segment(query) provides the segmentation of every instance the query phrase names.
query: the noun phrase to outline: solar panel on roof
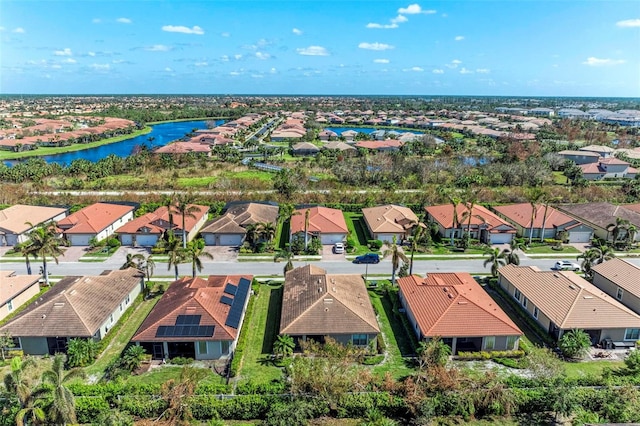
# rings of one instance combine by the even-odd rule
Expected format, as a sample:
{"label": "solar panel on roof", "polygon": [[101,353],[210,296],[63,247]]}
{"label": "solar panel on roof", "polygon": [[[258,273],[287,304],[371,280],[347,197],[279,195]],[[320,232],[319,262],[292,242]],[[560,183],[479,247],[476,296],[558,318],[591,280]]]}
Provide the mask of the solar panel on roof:
{"label": "solar panel on roof", "polygon": [[176,320],[175,325],[199,325],[201,319],[201,315],[178,315]]}
{"label": "solar panel on roof", "polygon": [[156,332],[156,337],[213,337],[215,327],[211,325],[202,326],[198,325],[182,325],[178,326],[159,326]]}
{"label": "solar panel on roof", "polygon": [[235,295],[238,289],[238,287],[230,283],[227,283],[223,292],[231,295]]}
{"label": "solar panel on roof", "polygon": [[251,282],[245,278],[241,278],[239,281],[238,288],[226,320],[225,325],[238,329],[242,316],[243,311],[250,288]]}
{"label": "solar panel on roof", "polygon": [[232,306],[233,304],[234,299],[232,299],[227,296],[222,296],[220,300],[220,302],[227,305]]}

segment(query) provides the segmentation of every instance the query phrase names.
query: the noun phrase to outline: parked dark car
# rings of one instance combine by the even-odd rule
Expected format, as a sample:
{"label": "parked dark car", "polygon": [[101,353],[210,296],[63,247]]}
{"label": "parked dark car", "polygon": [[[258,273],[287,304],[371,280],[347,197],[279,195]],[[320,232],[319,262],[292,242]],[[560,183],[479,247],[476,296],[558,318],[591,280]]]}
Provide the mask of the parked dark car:
{"label": "parked dark car", "polygon": [[367,253],[367,254],[359,256],[356,257],[353,261],[353,263],[360,264],[376,264],[380,262],[380,258],[378,254],[374,253]]}

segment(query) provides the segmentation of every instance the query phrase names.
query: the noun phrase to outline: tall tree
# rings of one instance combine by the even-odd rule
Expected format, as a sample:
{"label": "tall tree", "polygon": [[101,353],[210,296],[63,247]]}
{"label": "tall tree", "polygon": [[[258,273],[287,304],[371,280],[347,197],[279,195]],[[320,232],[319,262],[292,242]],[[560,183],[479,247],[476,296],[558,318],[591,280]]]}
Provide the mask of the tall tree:
{"label": "tall tree", "polygon": [[5,388],[9,394],[16,396],[20,405],[20,410],[16,415],[15,420],[17,426],[22,426],[29,423],[34,424],[43,423],[46,417],[45,413],[40,404],[43,391],[39,390],[33,391],[31,385],[26,377],[26,371],[35,366],[35,359],[31,357],[22,358],[18,356],[11,359],[11,371],[5,375],[4,380]]}
{"label": "tall tree", "polygon": [[[527,199],[531,206],[530,230],[529,233],[529,240],[528,244],[531,245],[533,238],[534,223],[537,215],[538,204],[542,202],[545,198],[546,194],[543,189],[538,187],[534,187],[528,194]],[[541,235],[545,234],[544,233],[544,229],[541,230]]]}
{"label": "tall tree", "polygon": [[19,252],[25,259],[26,266],[28,275],[32,275],[32,271],[30,259],[33,255],[34,259],[37,257],[34,251],[34,247],[27,241],[18,244],[14,247],[14,251]]}
{"label": "tall tree", "polygon": [[187,217],[194,219],[197,218],[195,214],[201,211],[200,207],[191,203],[191,197],[188,195],[177,197],[176,204],[172,206],[174,213],[181,215],[182,227],[182,242],[183,248],[186,248],[187,241],[186,220]]}
{"label": "tall tree", "polygon": [[630,224],[629,220],[624,219],[617,216],[615,223],[608,224],[605,229],[612,234],[613,242],[614,247],[620,237],[628,228]]}
{"label": "tall tree", "polygon": [[409,273],[410,277],[413,273],[414,255],[421,237],[424,232],[428,232],[428,230],[425,231],[425,227],[423,223],[419,223],[414,225],[412,235],[411,245],[411,249],[410,268]]}
{"label": "tall tree", "polygon": [[283,250],[279,250],[274,257],[274,261],[277,262],[281,260],[287,260],[283,270],[284,275],[286,276],[286,273],[294,268],[292,261],[294,255],[289,247]]}
{"label": "tall tree", "polygon": [[507,253],[509,250],[505,249],[501,251],[497,248],[490,248],[485,251],[485,254],[487,257],[484,262],[484,267],[491,264],[491,272],[492,276],[497,277],[499,268],[505,265],[506,261]]}
{"label": "tall tree", "polygon": [[42,258],[43,266],[43,273],[46,285],[50,285],[47,264],[47,258],[48,256],[53,258],[56,264],[58,264],[58,256],[62,255],[65,251],[60,247],[65,244],[63,239],[58,237],[55,224],[52,222],[47,222],[35,227],[30,223],[27,223],[33,228],[28,235],[29,237],[28,244],[33,247],[31,252]]}
{"label": "tall tree", "polygon": [[156,264],[155,265],[155,261],[152,256],[153,255],[149,255],[145,260],[143,264],[142,269],[147,279],[147,286],[150,282],[150,278],[153,276]]}
{"label": "tall tree", "polygon": [[396,273],[400,265],[400,261],[401,262],[409,263],[409,260],[406,255],[402,252],[401,248],[397,245],[396,241],[396,237],[394,234],[392,242],[388,249],[383,253],[383,257],[391,256],[392,272],[392,285],[395,285],[395,281]]}
{"label": "tall tree", "polygon": [[145,259],[143,254],[139,253],[127,253],[125,262],[120,269],[122,270],[130,268],[134,268],[140,270],[141,270],[143,264]]}
{"label": "tall tree", "polygon": [[272,350],[274,355],[281,358],[291,356],[295,347],[295,343],[294,338],[286,334],[278,335],[276,339],[273,344],[273,348]]}
{"label": "tall tree", "polygon": [[185,251],[185,256],[187,261],[191,262],[192,266],[192,277],[195,278],[196,276],[196,269],[198,273],[202,270],[203,266],[202,262],[202,258],[213,260],[213,256],[209,253],[204,250],[204,241],[200,242],[200,240],[194,240],[189,242]]}
{"label": "tall tree", "polygon": [[455,235],[460,225],[460,220],[457,209],[459,204],[463,201],[461,199],[453,189],[445,187],[439,187],[438,191],[440,195],[445,197],[453,207],[452,227],[451,234],[451,246],[455,246]]}
{"label": "tall tree", "polygon": [[65,425],[68,423],[77,423],[76,416],[74,395],[66,384],[77,378],[83,378],[86,376],[83,369],[73,369],[65,373],[64,367],[65,357],[63,354],[56,354],[53,359],[50,369],[42,373],[42,382],[52,384],[50,392],[53,400],[49,410],[49,414],[48,418],[52,423]]}
{"label": "tall tree", "polygon": [[178,264],[185,262],[185,250],[181,246],[180,240],[176,238],[172,231],[170,230],[168,239],[165,246],[165,249],[168,255],[168,269],[169,271],[173,265],[174,269],[175,275],[175,280],[179,280]]}
{"label": "tall tree", "polygon": [[270,222],[264,222],[258,224],[259,229],[262,236],[262,237],[267,239],[267,241],[271,242],[275,236],[276,234],[276,225]]}
{"label": "tall tree", "polygon": [[591,276],[591,270],[593,266],[599,262],[600,255],[601,251],[597,248],[592,248],[585,251],[577,256],[577,260],[582,259],[581,268],[585,275],[589,277]]}
{"label": "tall tree", "polygon": [[168,230],[173,232],[174,224],[173,215],[173,211],[174,201],[176,197],[176,194],[163,194],[162,197],[162,203],[167,209],[168,216],[169,222],[169,226]]}

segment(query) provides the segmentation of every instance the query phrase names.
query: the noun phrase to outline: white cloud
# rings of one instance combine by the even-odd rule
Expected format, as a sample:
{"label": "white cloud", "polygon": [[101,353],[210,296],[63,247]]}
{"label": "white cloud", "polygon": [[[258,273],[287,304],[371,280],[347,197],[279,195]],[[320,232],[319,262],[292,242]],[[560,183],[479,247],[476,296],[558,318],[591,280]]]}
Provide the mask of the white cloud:
{"label": "white cloud", "polygon": [[0,32],[7,30],[6,29],[5,27],[1,26],[0,27]]}
{"label": "white cloud", "polygon": [[456,41],[461,41],[465,39],[465,37],[463,36],[457,36],[453,39]]}
{"label": "white cloud", "polygon": [[297,28],[293,28],[292,30],[293,34],[298,35],[298,36],[303,34],[303,30],[302,32],[301,30]]}
{"label": "white cloud", "polygon": [[375,29],[393,29],[398,28],[398,25],[396,24],[386,24],[372,23],[368,23],[366,26],[366,28]]}
{"label": "white cloud", "polygon": [[391,22],[394,24],[403,23],[409,21],[407,20],[409,19],[402,15],[399,15],[395,18],[391,19]]}
{"label": "white cloud", "polygon": [[18,27],[13,30],[13,33],[24,34],[26,32],[23,27]]}
{"label": "white cloud", "polygon": [[62,62],[69,63],[76,63],[77,61],[75,59],[71,58],[67,58]]}
{"label": "white cloud", "polygon": [[627,19],[629,20],[624,20],[616,22],[616,26],[621,27],[640,27],[640,19]]}
{"label": "white cloud", "polygon": [[433,69],[432,72],[434,74],[444,74],[444,70],[442,69]]}
{"label": "white cloud", "polygon": [[235,71],[231,71],[229,74],[233,76],[236,76],[241,75],[241,72]]}
{"label": "white cloud", "polygon": [[394,46],[388,44],[375,42],[376,43],[369,43],[363,42],[358,45],[359,48],[369,50],[382,51],[395,48],[394,47]]}
{"label": "white cloud", "polygon": [[99,18],[94,18],[93,20],[92,18],[92,23],[96,24],[101,23],[101,19]]}
{"label": "white cloud", "polygon": [[172,72],[173,70],[171,68],[167,67],[163,70],[167,72]]}
{"label": "white cloud", "polygon": [[72,56],[72,52],[70,48],[65,48],[62,50],[58,50],[54,51],[54,55],[57,56]]}
{"label": "white cloud", "polygon": [[263,52],[256,52],[255,54],[256,58],[260,59],[261,60],[265,60],[271,58],[271,55],[267,53]]}
{"label": "white cloud", "polygon": [[467,69],[464,67],[462,69],[461,67],[460,74],[472,74],[474,71]]}
{"label": "white cloud", "polygon": [[240,60],[242,58],[242,54],[235,54],[234,57],[235,60]]}
{"label": "white cloud", "polygon": [[107,71],[111,68],[110,65],[111,64],[99,64],[95,63],[90,65],[91,68],[97,71]]}
{"label": "white cloud", "polygon": [[195,66],[198,67],[204,67],[208,66],[208,63],[205,61],[201,61],[203,62],[195,62]]}
{"label": "white cloud", "polygon": [[277,69],[273,67],[270,69],[270,73],[273,74],[277,73]]}
{"label": "white cloud", "polygon": [[222,62],[228,62],[229,60],[229,59],[228,55],[222,55],[221,58],[220,58]]}
{"label": "white cloud", "polygon": [[458,67],[458,65],[462,64],[462,61],[458,60],[459,59],[455,59],[450,62],[452,63],[446,64],[444,65],[449,68],[454,69]]}
{"label": "white cloud", "polygon": [[131,24],[132,22],[132,20],[128,18],[122,17],[115,20],[119,23],[127,24]]}
{"label": "white cloud", "polygon": [[88,54],[89,56],[94,57],[96,56],[96,53],[92,51],[89,51]]}
{"label": "white cloud", "polygon": [[583,64],[590,66],[608,66],[617,65],[625,63],[625,60],[620,60],[605,58],[607,59],[593,57],[589,57]]}
{"label": "white cloud", "polygon": [[490,73],[490,69],[484,68],[479,68],[481,69],[476,69],[475,72],[478,73],[482,74],[486,74]]}
{"label": "white cloud", "polygon": [[424,69],[420,67],[415,66],[410,68],[404,69],[403,70],[403,71],[408,72],[423,72],[424,70]]}
{"label": "white cloud", "polygon": [[149,46],[144,48],[145,50],[155,52],[164,52],[169,51],[172,49],[170,47],[165,45],[159,44],[151,46]]}
{"label": "white cloud", "polygon": [[419,4],[411,4],[405,8],[401,8],[396,11],[400,14],[405,14],[409,15],[414,14],[433,14],[437,12],[434,10],[423,10]]}
{"label": "white cloud", "polygon": [[386,64],[390,63],[389,59],[374,59],[373,62],[375,63]]}
{"label": "white cloud", "polygon": [[310,47],[296,49],[298,54],[306,56],[329,56],[329,53],[326,48],[325,48],[321,46],[308,46]]}
{"label": "white cloud", "polygon": [[204,35],[204,30],[200,27],[196,25],[190,28],[185,26],[164,25],[161,29],[166,32],[174,32],[188,34]]}

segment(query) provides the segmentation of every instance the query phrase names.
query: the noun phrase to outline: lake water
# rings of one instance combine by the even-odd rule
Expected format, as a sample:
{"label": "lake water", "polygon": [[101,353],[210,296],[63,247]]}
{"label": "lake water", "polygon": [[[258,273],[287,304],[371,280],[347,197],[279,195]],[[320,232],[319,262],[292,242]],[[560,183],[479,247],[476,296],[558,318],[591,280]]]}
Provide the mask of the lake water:
{"label": "lake water", "polygon": [[[174,122],[151,125],[152,131],[147,134],[128,139],[118,142],[84,150],[40,157],[49,162],[54,162],[64,165],[70,164],[73,160],[80,159],[84,159],[94,162],[113,154],[119,157],[126,157],[130,155],[135,147],[145,144],[151,148],[156,148],[167,144],[172,141],[182,138],[194,129],[203,129],[207,128],[206,123],[211,120],[205,121],[192,121]],[[6,161],[5,164],[12,165],[21,160],[14,160],[12,161]],[[222,124],[226,120],[215,120],[216,125]],[[149,138],[153,138],[150,142]]]}

